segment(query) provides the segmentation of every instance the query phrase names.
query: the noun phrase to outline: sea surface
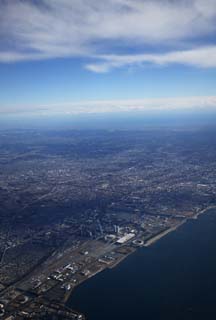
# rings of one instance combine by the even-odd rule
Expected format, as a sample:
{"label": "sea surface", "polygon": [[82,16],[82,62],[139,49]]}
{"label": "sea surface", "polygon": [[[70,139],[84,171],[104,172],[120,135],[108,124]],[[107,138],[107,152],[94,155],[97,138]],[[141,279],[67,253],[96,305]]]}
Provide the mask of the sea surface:
{"label": "sea surface", "polygon": [[137,319],[144,320],[177,320],[189,320],[193,319],[212,320],[216,319],[216,210],[212,209],[200,216],[197,220],[189,221],[151,246],[146,248],[141,248],[136,252],[127,258],[114,269],[103,271],[79,286],[70,297],[69,306],[82,312],[86,315],[88,320],[133,320]]}

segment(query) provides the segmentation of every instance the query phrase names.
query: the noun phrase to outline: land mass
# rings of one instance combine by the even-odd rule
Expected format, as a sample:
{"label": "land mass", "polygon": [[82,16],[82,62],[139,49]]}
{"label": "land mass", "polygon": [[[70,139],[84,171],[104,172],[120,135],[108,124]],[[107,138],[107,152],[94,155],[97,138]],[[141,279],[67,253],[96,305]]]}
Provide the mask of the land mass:
{"label": "land mass", "polygon": [[162,130],[155,129],[139,131],[104,131],[100,130],[82,131],[77,130],[53,131],[24,130],[0,132],[0,195],[1,201],[0,216],[1,220],[0,255],[0,319],[85,319],[85,315],[66,306],[68,298],[79,284],[105,269],[114,267],[139,247],[145,247],[151,245],[189,220],[195,218],[216,205],[215,131],[211,128],[188,130],[175,130],[166,128]]}

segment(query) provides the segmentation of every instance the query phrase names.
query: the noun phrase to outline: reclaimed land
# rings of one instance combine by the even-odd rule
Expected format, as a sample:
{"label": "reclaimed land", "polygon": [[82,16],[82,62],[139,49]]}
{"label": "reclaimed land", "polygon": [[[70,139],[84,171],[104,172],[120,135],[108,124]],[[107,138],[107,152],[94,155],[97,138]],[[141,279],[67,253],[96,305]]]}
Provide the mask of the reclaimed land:
{"label": "reclaimed land", "polygon": [[[212,209],[216,209],[216,206],[210,206],[206,208],[202,210],[201,210],[191,217],[183,219],[181,222],[176,225],[165,230],[153,236],[146,241],[143,245],[143,247],[148,247],[152,245],[158,241],[165,236],[174,231],[175,231],[181,226],[192,219],[198,219],[199,216]],[[92,274],[84,280],[72,288],[72,289],[67,296],[67,298],[64,302],[66,303],[69,299],[75,288],[79,286],[80,284],[99,273],[108,268],[113,269],[111,268],[115,268],[118,265],[130,255],[136,251],[136,250],[134,247],[133,250],[132,250],[120,258],[112,264],[108,266],[105,266],[99,270]]]}

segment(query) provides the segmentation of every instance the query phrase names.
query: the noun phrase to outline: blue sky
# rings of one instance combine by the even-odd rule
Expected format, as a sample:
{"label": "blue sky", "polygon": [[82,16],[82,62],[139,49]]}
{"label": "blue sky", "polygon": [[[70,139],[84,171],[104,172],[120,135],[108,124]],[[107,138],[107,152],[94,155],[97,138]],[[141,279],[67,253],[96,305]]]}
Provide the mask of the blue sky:
{"label": "blue sky", "polygon": [[216,103],[215,85],[216,84],[216,0],[96,0],[0,0],[0,113],[23,112],[76,112],[116,111],[119,100],[122,110],[128,110],[132,107],[143,108],[178,107],[182,106],[194,107],[198,105],[205,107],[214,107]]}

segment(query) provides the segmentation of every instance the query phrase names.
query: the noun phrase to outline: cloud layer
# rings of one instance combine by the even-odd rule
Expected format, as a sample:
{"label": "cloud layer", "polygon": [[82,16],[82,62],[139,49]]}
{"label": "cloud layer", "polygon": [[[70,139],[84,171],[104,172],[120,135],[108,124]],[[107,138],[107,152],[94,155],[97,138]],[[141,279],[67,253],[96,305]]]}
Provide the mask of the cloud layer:
{"label": "cloud layer", "polygon": [[172,51],[167,53],[159,54],[153,54],[115,55],[108,55],[100,56],[101,62],[91,63],[86,65],[86,69],[94,72],[101,73],[107,72],[114,68],[119,68],[125,66],[132,66],[130,65],[142,66],[148,63],[155,64],[162,66],[170,64],[177,64],[188,65],[205,68],[216,67],[216,46],[209,47],[202,47],[194,49],[188,50],[176,51]]}
{"label": "cloud layer", "polygon": [[148,63],[163,65],[171,63],[179,63],[202,67],[216,67],[216,46],[213,41],[216,31],[216,0],[87,0],[0,0],[0,62],[8,62],[68,57],[83,57],[91,61],[86,64],[87,69],[96,72],[106,72],[113,68],[128,65]]}
{"label": "cloud layer", "polygon": [[73,114],[104,113],[108,113],[131,112],[131,111],[142,112],[148,111],[152,112],[156,111],[156,112],[164,110],[170,111],[175,110],[182,110],[180,111],[196,109],[196,111],[204,109],[211,110],[216,110],[216,96],[205,96],[201,97],[187,97],[165,98],[144,99],[130,100],[113,100],[91,101],[76,102],[64,104],[66,103],[55,105],[25,106],[2,107],[0,110],[0,114],[25,113],[32,113],[41,115],[60,114]]}

